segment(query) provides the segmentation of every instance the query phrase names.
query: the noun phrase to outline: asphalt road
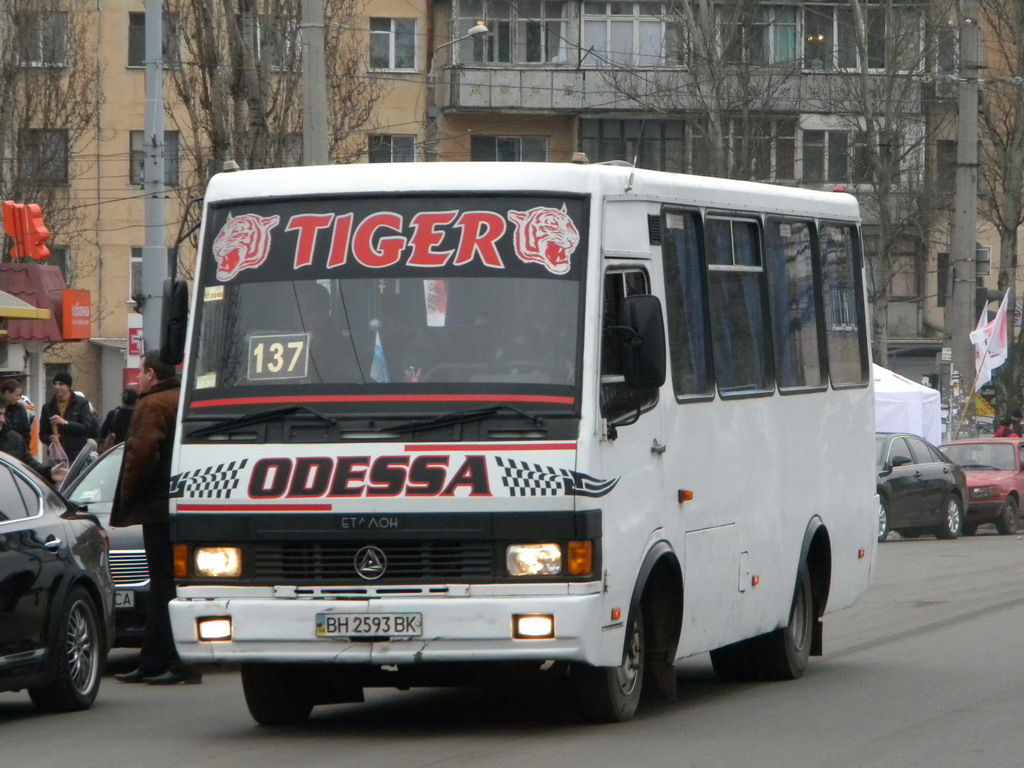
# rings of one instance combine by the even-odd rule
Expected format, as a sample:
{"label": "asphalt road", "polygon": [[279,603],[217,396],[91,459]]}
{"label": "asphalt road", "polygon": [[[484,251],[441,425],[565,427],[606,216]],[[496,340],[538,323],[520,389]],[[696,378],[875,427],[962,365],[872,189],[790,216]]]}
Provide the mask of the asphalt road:
{"label": "asphalt road", "polygon": [[[843,768],[856,767],[1005,768],[1024,766],[1024,741],[1020,729],[1024,705],[1024,540],[993,535],[985,527],[981,535],[948,542],[927,538],[889,541],[881,545],[871,588],[856,606],[827,619],[824,657],[813,660],[803,680],[783,683],[719,684],[705,654],[678,666],[679,701],[643,706],[633,722],[611,726],[582,725],[560,691],[528,689],[501,692],[469,690],[368,691],[366,703],[316,708],[308,724],[288,729],[261,729],[247,716],[237,672],[225,669],[208,672],[202,686],[155,687],[120,684],[106,677],[94,708],[84,713],[45,716],[35,713],[25,693],[0,693],[0,768],[100,768],[356,766],[360,768],[520,768],[524,766],[615,766]],[[134,663],[131,652],[115,651],[111,666],[120,670]]]}

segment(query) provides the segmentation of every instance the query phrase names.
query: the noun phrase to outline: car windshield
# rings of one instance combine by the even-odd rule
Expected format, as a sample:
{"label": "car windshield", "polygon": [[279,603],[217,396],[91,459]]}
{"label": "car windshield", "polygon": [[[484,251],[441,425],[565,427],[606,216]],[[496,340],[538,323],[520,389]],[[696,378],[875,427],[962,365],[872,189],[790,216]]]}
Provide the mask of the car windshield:
{"label": "car windshield", "polygon": [[942,451],[954,462],[966,469],[980,469],[1013,471],[1017,469],[1014,454],[1014,445],[1010,443],[996,443],[977,443],[947,444],[942,447]]}
{"label": "car windshield", "polygon": [[[247,408],[303,403],[329,414],[371,412],[402,406],[410,417],[447,412],[459,403],[522,402],[532,407],[570,409],[578,402],[585,244],[583,200],[510,197],[483,200],[444,196],[427,198],[282,200],[212,209],[194,326],[198,330],[185,392],[190,415],[245,413]],[[544,215],[546,224],[535,233],[544,243],[529,245],[518,233],[518,221]]]}
{"label": "car windshield", "polygon": [[72,489],[68,496],[69,500],[78,504],[87,504],[113,501],[120,469],[122,452],[123,447],[119,446],[111,450],[97,461]]}

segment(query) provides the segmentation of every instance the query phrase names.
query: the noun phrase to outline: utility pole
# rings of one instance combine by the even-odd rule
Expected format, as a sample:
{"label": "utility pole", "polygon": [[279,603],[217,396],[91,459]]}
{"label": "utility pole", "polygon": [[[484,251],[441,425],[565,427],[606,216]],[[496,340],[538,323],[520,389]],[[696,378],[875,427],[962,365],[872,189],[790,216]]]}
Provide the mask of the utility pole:
{"label": "utility pole", "polygon": [[303,165],[324,165],[329,162],[328,151],[326,106],[327,98],[324,44],[324,0],[303,0],[301,28],[304,93],[303,132]]}
{"label": "utility pole", "polygon": [[960,50],[957,148],[952,231],[950,243],[950,260],[952,288],[946,305],[943,358],[950,357],[951,369],[942,383],[948,406],[947,439],[955,439],[962,423],[970,436],[974,430],[974,382],[976,378],[974,352],[969,336],[977,321],[975,302],[977,280],[976,263],[978,165],[978,119],[980,55],[979,0],[960,0]]}
{"label": "utility pole", "polygon": [[145,238],[142,250],[142,272],[141,287],[144,350],[157,349],[160,345],[163,284],[169,273],[168,252],[166,245],[166,215],[165,164],[163,80],[163,13],[161,0],[145,0],[145,73],[144,155],[143,178]]}

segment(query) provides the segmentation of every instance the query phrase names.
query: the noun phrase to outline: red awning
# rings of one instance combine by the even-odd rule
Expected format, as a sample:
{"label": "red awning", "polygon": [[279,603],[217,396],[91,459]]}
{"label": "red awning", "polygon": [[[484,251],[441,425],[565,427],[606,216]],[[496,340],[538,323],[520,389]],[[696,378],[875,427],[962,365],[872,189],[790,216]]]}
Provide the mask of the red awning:
{"label": "red awning", "polygon": [[50,265],[11,263],[0,263],[0,290],[17,298],[37,308],[51,311],[48,319],[6,318],[8,341],[29,341],[52,342],[62,341],[63,337],[58,322],[60,316],[63,290],[67,287],[59,267]]}

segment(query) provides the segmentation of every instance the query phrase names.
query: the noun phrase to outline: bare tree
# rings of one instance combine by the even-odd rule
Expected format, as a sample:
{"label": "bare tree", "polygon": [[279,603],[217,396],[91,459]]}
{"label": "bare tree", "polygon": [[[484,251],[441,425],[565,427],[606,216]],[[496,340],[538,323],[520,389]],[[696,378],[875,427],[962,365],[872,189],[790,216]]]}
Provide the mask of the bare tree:
{"label": "bare tree", "polygon": [[[180,59],[170,61],[167,80],[180,108],[168,107],[169,125],[179,130],[183,177],[179,193],[184,200],[201,195],[209,176],[221,170],[225,161],[234,160],[242,169],[301,164],[302,152],[302,76],[300,34],[301,0],[166,0],[166,21],[180,45]],[[367,52],[356,24],[363,9],[363,0],[325,0],[325,57],[327,63],[329,156],[332,162],[353,162],[366,150],[358,144],[369,126],[384,87],[382,81],[367,76]]]}
{"label": "bare tree", "polygon": [[[994,227],[999,236],[1001,257],[998,287],[1001,292],[1009,289],[1015,297],[1018,264],[1018,230],[1024,223],[1024,84],[1024,7],[1019,3],[1000,0],[982,0],[981,10],[988,57],[986,79],[979,115],[981,193],[979,203],[979,215]],[[1021,406],[1024,383],[1024,333],[1013,341],[1008,361],[996,371],[996,396],[997,418],[1006,417],[1013,409]]]}
{"label": "bare tree", "polygon": [[[96,13],[71,0],[53,0],[47,3],[25,2],[0,2],[0,192],[5,200],[39,204],[52,235],[51,243],[71,248],[89,237],[89,221],[81,209],[71,203],[70,188],[75,179],[91,171],[89,157],[79,152],[95,134],[103,94],[95,85],[100,75],[96,39]],[[79,258],[74,264],[77,277],[87,273],[96,267]],[[10,260],[6,248],[0,258]]]}

